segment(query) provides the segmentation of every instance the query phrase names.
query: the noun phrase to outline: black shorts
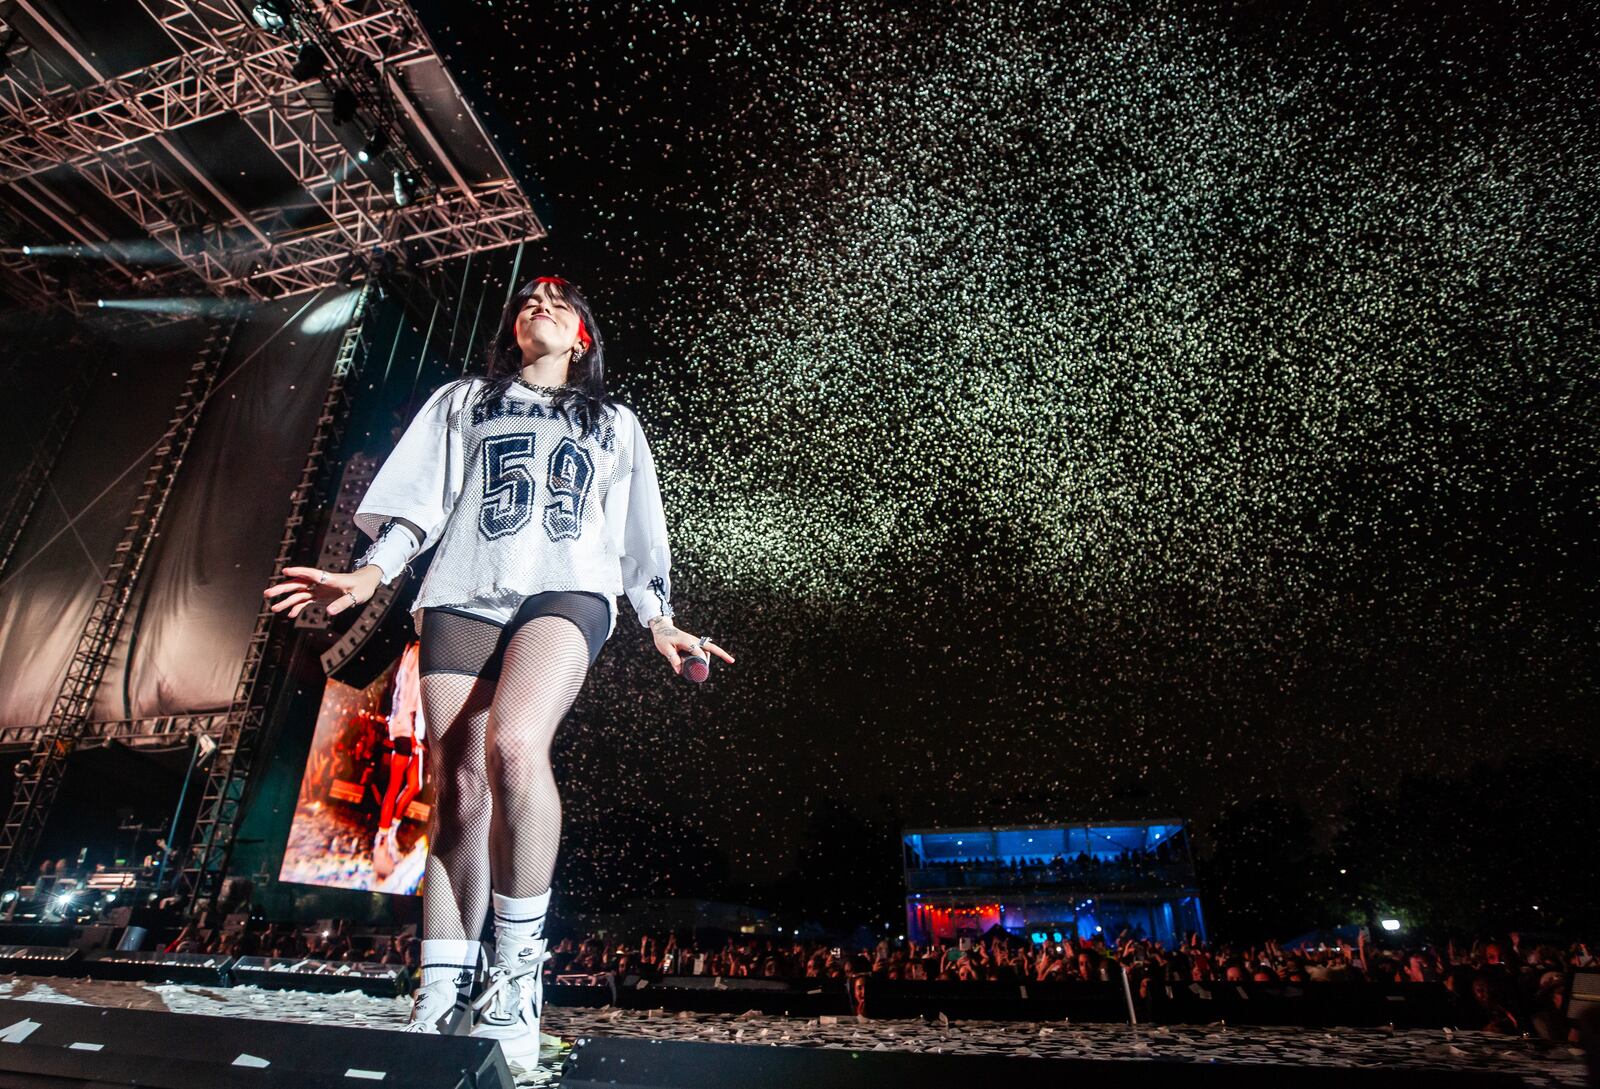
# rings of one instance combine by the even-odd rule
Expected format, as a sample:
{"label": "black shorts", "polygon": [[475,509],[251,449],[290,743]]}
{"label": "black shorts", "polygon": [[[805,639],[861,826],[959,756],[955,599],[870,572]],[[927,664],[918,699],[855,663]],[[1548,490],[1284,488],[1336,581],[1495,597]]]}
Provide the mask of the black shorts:
{"label": "black shorts", "polygon": [[502,626],[489,619],[452,607],[425,607],[421,623],[419,675],[450,672],[497,680],[506,645],[515,632],[531,619],[542,616],[561,616],[577,626],[589,646],[589,665],[595,661],[610,631],[610,602],[600,594],[583,591],[549,591],[526,597],[512,618]]}

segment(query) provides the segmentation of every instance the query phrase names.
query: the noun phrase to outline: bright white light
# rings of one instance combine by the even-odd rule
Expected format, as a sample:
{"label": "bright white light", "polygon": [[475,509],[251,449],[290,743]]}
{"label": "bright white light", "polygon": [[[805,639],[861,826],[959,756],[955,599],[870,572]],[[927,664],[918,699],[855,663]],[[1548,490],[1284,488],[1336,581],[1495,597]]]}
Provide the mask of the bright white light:
{"label": "bright white light", "polygon": [[301,332],[308,334],[324,333],[347,326],[353,317],[354,306],[359,292],[352,290],[332,297],[312,310],[301,323]]}
{"label": "bright white light", "polygon": [[1379,923],[1385,931],[1393,932],[1398,931],[1401,927],[1400,921],[1396,919],[1384,919]]}
{"label": "bright white light", "polygon": [[18,893],[14,890],[8,890],[2,895],[0,895],[0,902],[8,903],[17,899]]}
{"label": "bright white light", "polygon": [[57,897],[55,902],[57,908],[64,908],[70,905],[73,898],[71,892]]}
{"label": "bright white light", "polygon": [[24,245],[22,248],[22,252],[24,256],[30,256],[32,251],[32,247],[28,245]]}

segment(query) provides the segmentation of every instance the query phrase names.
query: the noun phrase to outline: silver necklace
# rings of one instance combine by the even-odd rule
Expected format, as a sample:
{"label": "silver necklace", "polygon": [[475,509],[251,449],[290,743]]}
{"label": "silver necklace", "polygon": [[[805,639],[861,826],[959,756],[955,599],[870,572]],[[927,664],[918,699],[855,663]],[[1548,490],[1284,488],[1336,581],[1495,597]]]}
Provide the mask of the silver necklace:
{"label": "silver necklace", "polygon": [[515,382],[525,388],[533,391],[551,396],[555,396],[563,390],[571,388],[569,384],[557,387],[539,385],[528,382],[518,374],[513,377]]}

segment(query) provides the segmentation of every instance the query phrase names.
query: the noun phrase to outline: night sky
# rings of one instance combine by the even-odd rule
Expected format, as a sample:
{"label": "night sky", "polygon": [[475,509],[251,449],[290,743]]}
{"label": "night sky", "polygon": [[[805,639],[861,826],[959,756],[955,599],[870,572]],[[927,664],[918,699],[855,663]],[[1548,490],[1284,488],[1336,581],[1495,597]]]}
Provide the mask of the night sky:
{"label": "night sky", "polygon": [[1351,798],[1384,793],[1406,772],[1445,775],[1533,750],[1591,754],[1596,650],[1597,239],[1600,169],[1594,21],[1559,4],[1269,5],[959,3],[597,4],[451,1],[419,5],[454,74],[512,159],[553,234],[524,257],[524,271],[560,271],[584,285],[605,329],[616,387],[641,416],[663,473],[681,626],[717,638],[739,658],[698,691],[674,678],[626,614],[558,742],[568,833],[557,885],[595,903],[642,891],[778,897],[780,876],[899,874],[884,828],[1181,815],[1205,829],[1232,805],[1275,793],[1293,801],[1323,838]]}

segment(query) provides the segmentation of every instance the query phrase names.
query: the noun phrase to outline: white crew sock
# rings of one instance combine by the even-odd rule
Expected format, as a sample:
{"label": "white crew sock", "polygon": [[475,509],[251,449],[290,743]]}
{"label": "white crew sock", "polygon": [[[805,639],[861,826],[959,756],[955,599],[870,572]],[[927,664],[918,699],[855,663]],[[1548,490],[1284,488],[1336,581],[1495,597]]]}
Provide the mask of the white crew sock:
{"label": "white crew sock", "polygon": [[480,951],[479,943],[474,941],[441,939],[424,939],[421,944],[421,966],[423,986],[446,980],[453,982],[464,993],[470,989],[473,976],[476,970]]}
{"label": "white crew sock", "polygon": [[541,894],[533,897],[513,898],[496,893],[492,894],[497,946],[506,938],[505,945],[541,937],[552,891],[547,890]]}

